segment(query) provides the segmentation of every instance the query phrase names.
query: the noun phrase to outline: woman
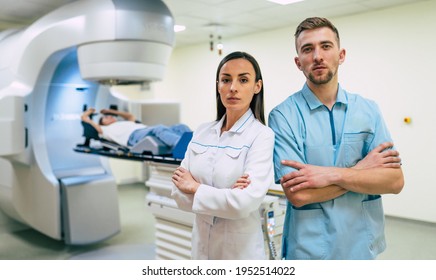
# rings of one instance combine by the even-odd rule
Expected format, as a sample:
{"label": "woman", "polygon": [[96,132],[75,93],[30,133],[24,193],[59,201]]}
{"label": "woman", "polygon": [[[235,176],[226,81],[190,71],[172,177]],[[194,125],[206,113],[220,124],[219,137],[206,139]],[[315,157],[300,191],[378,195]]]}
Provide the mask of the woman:
{"label": "woman", "polygon": [[272,162],[274,139],[274,134],[271,129],[265,126],[262,75],[257,61],[249,54],[242,52],[233,52],[226,56],[219,64],[216,76],[217,117],[215,121],[203,124],[195,131],[181,166],[176,169],[172,178],[174,185],[172,195],[181,210],[193,211],[196,215],[193,227],[192,246],[192,259],[266,259],[259,208],[268,190],[273,185],[273,166]]}

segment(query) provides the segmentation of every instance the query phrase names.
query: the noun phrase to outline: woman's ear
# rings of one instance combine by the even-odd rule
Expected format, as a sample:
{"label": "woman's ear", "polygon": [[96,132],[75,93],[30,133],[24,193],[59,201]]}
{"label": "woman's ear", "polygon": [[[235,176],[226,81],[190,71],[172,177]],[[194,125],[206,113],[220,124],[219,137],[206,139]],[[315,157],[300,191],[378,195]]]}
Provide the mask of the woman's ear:
{"label": "woman's ear", "polygon": [[254,91],[254,94],[258,94],[261,90],[263,85],[263,81],[262,80],[258,80],[256,83]]}

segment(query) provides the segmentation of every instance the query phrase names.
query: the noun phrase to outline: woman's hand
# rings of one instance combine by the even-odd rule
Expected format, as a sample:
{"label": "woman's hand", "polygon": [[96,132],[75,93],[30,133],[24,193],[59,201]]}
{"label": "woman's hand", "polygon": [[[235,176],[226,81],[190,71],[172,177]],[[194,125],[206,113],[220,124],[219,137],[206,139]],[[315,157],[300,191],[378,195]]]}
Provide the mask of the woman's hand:
{"label": "woman's hand", "polygon": [[252,182],[248,179],[249,175],[247,174],[243,174],[236,182],[232,187],[232,189],[238,188],[240,189],[244,189]]}
{"label": "woman's hand", "polygon": [[172,181],[177,188],[184,193],[189,194],[195,194],[200,184],[193,178],[191,173],[183,167],[179,166],[174,172],[172,177]]}

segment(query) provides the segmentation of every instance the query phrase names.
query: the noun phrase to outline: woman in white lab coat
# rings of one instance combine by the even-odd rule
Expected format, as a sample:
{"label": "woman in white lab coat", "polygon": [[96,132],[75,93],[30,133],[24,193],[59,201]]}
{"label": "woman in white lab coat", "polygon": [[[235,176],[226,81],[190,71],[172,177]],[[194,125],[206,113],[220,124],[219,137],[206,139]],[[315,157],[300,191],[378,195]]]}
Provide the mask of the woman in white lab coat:
{"label": "woman in white lab coat", "polygon": [[173,175],[172,180],[174,184],[172,195],[181,210],[193,211],[196,215],[193,227],[192,246],[192,259],[266,259],[259,208],[268,190],[273,185],[273,157],[274,134],[270,128],[265,126],[262,75],[257,61],[249,54],[242,52],[233,52],[225,57],[218,66],[216,80],[217,116],[215,121],[202,124],[195,130],[184,159]]}

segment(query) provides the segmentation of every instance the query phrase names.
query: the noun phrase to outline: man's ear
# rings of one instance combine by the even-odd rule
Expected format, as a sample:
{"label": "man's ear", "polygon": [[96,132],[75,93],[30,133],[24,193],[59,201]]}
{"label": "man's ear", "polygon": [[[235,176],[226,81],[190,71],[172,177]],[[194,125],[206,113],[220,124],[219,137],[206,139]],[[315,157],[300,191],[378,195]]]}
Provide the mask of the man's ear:
{"label": "man's ear", "polygon": [[296,57],[295,56],[294,61],[299,70],[303,70],[301,68],[301,64],[299,59],[300,58]]}
{"label": "man's ear", "polygon": [[339,55],[339,65],[341,65],[345,60],[346,55],[346,51],[345,49],[341,49]]}

